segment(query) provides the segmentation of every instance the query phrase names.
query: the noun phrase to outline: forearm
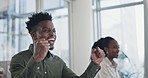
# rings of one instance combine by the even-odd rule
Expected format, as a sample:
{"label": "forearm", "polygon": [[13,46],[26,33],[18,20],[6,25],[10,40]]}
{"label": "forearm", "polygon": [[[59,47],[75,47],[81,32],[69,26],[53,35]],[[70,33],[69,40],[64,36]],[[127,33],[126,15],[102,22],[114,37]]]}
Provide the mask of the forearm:
{"label": "forearm", "polygon": [[91,62],[86,70],[80,77],[81,78],[94,78],[97,73],[100,69],[101,67],[100,66],[95,64],[92,62]]}

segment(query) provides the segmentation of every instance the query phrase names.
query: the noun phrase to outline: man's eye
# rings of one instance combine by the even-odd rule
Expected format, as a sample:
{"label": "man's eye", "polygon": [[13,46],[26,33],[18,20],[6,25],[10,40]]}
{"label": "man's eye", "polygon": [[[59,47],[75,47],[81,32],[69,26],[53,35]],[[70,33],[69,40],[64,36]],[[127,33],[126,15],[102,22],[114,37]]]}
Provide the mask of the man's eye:
{"label": "man's eye", "polygon": [[[50,31],[52,30],[44,29],[46,30],[42,30],[42,32],[48,32],[46,33],[52,32]],[[52,31],[53,32],[55,33],[56,31],[54,28]]]}
{"label": "man's eye", "polygon": [[50,30],[46,29],[44,30],[42,31],[44,32],[50,32]]}
{"label": "man's eye", "polygon": [[119,46],[116,46],[112,48],[119,49]]}

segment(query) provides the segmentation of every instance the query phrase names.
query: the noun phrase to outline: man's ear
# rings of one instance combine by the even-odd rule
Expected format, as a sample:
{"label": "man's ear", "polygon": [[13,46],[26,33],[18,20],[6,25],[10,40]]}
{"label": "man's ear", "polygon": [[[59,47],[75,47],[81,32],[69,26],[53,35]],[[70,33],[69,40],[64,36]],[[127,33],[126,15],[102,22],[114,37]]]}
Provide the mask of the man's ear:
{"label": "man's ear", "polygon": [[36,38],[36,36],[35,32],[31,32],[30,34],[33,40],[37,39]]}

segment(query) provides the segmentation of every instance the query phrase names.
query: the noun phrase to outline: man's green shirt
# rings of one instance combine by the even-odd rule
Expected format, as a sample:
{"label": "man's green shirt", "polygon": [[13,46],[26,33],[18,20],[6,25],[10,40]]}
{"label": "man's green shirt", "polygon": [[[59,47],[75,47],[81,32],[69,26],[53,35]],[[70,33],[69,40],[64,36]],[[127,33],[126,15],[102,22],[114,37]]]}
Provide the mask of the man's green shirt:
{"label": "man's green shirt", "polygon": [[10,62],[10,67],[11,77],[14,78],[94,78],[94,77],[99,70],[100,70],[100,66],[98,66],[94,64],[91,62],[85,72],[80,76],[78,76],[68,68],[63,60],[57,56],[52,54],[49,51],[45,59],[43,60],[45,61],[37,62],[35,61],[32,55],[33,55],[33,45],[30,45],[29,49],[21,52],[12,57],[11,64]]}

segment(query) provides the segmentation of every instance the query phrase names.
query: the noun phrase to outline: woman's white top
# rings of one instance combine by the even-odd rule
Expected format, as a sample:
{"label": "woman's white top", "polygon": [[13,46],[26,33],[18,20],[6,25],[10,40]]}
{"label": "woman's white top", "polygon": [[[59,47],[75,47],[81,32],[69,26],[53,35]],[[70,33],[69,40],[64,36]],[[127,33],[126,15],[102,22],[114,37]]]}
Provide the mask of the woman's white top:
{"label": "woman's white top", "polygon": [[97,73],[95,78],[121,78],[119,75],[117,67],[117,62],[116,64],[113,60],[113,64],[111,63],[107,57],[105,57],[101,63],[101,65],[100,63],[101,68],[98,73]]}

